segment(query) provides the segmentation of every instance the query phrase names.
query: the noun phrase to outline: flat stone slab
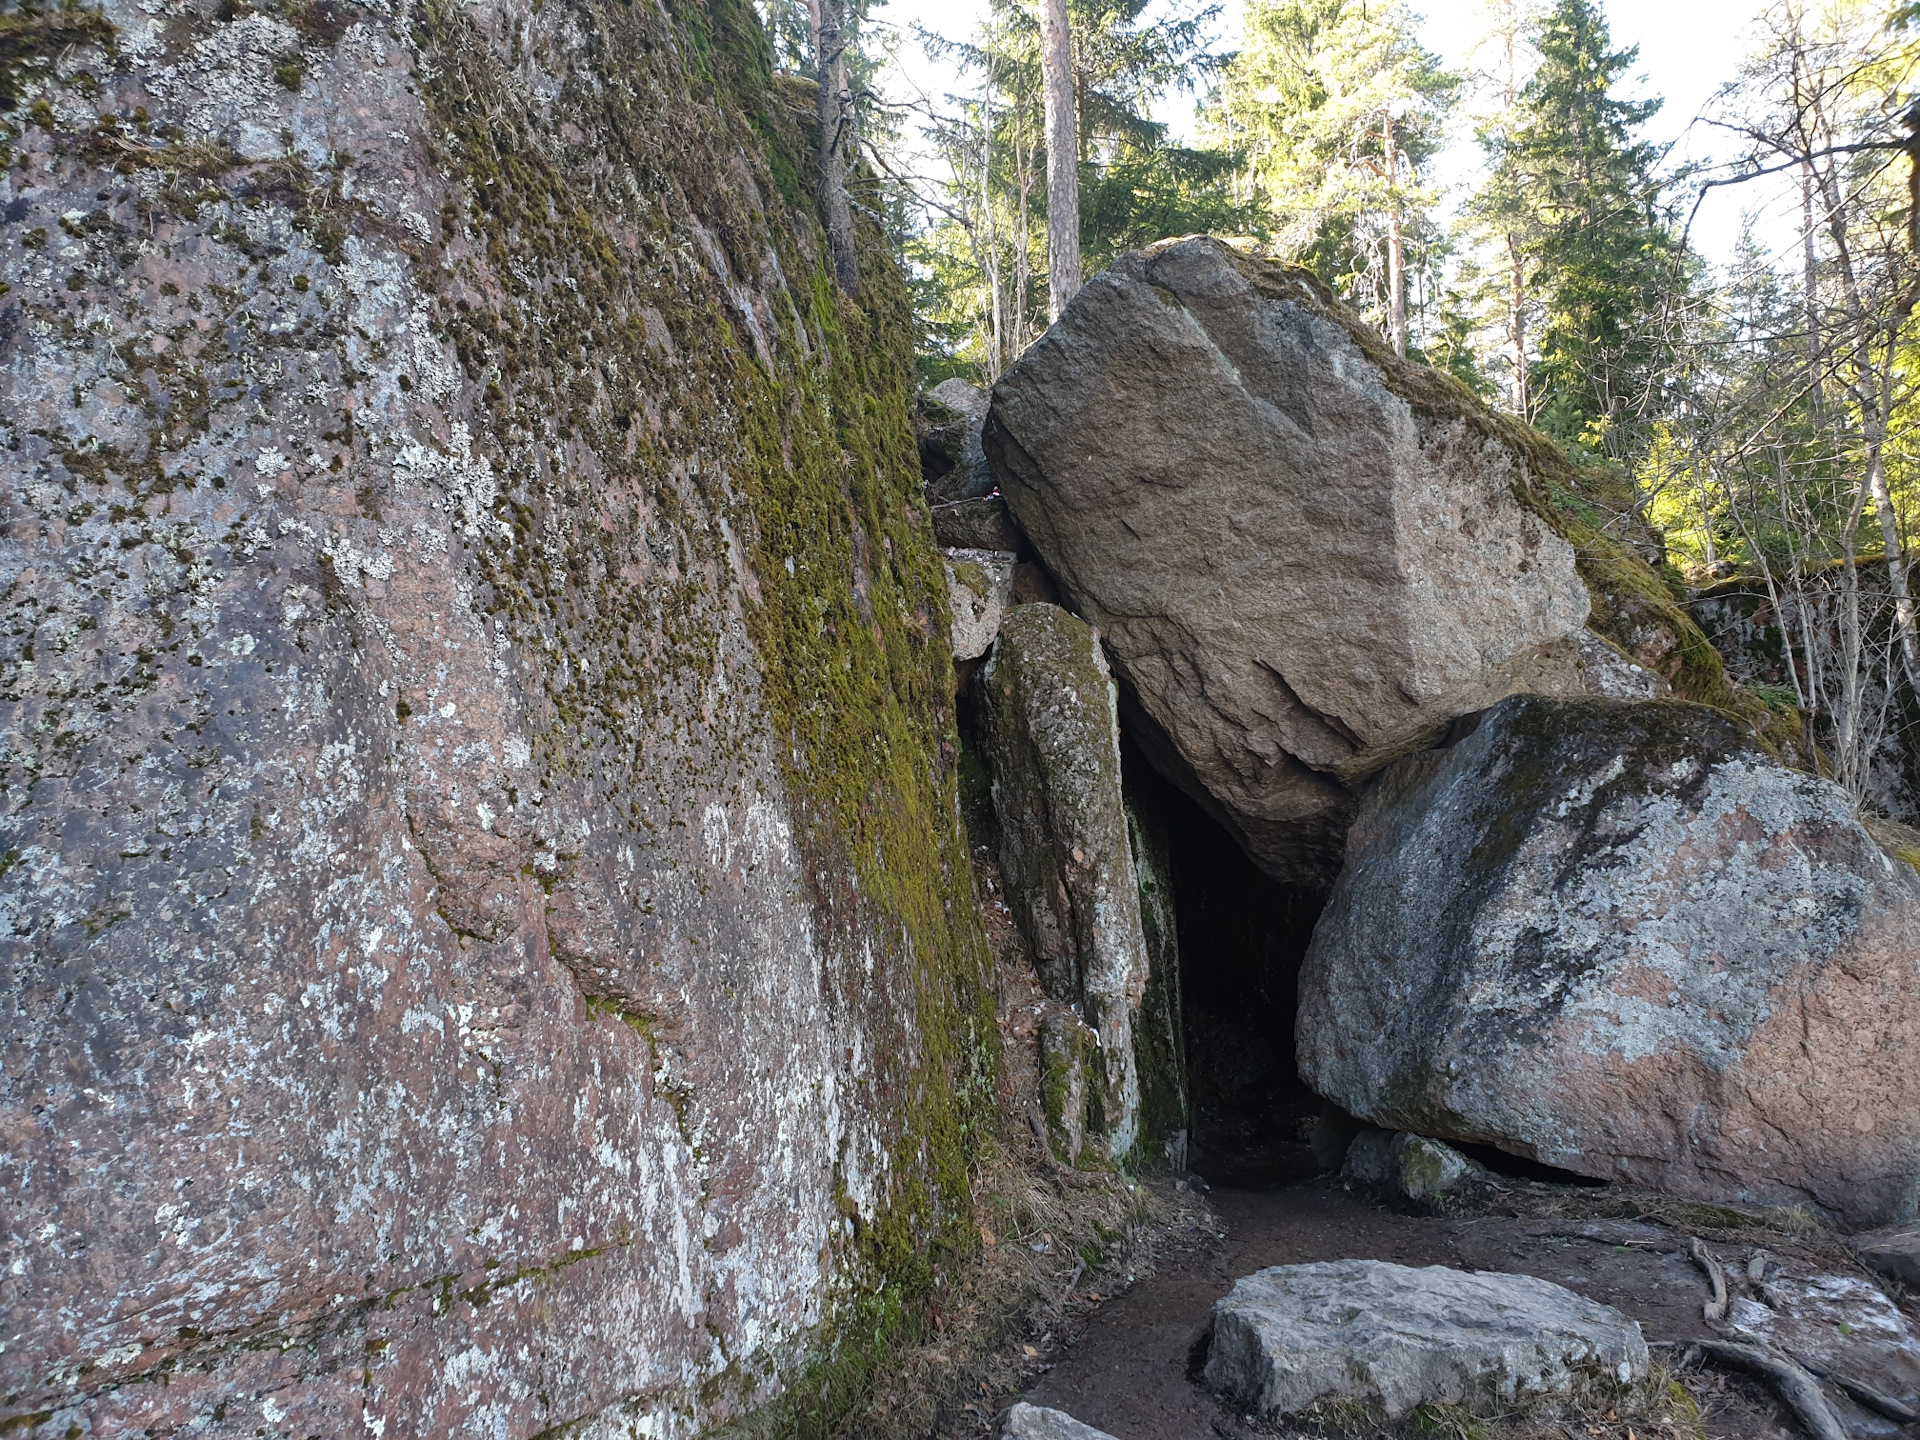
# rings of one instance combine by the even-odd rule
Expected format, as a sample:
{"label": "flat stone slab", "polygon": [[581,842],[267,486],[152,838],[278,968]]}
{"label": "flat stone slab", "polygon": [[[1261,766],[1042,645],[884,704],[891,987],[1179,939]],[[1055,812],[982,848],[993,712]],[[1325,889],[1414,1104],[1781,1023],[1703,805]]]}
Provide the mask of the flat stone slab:
{"label": "flat stone slab", "polygon": [[1425,1403],[1509,1403],[1523,1396],[1567,1393],[1578,1372],[1601,1372],[1624,1383],[1646,1378],[1648,1350],[1638,1325],[1617,1310],[1533,1277],[1442,1267],[1412,1268],[1379,1261],[1347,1260],[1268,1268],[1241,1279],[1214,1308],[1214,1332],[1204,1378],[1211,1388],[1265,1415],[1296,1414],[1324,1401],[1360,1402],[1396,1418]]}
{"label": "flat stone slab", "polygon": [[1082,1423],[1063,1411],[1019,1402],[1008,1413],[1001,1431],[1001,1440],[1115,1440],[1112,1436]]}

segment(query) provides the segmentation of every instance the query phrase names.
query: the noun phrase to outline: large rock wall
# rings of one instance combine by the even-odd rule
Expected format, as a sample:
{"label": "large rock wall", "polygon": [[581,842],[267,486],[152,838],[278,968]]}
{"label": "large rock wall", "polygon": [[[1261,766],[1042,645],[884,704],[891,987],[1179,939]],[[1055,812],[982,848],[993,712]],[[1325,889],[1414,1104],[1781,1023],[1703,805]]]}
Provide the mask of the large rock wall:
{"label": "large rock wall", "polygon": [[18,22],[0,270],[0,400],[6,492],[1,692],[0,1427],[14,1433],[680,1435],[762,1403],[807,1368],[801,1403],[834,1405],[874,1341],[886,1338],[964,1211],[966,1134],[991,1094],[984,954],[954,810],[946,603],[906,419],[910,334],[899,276],[870,262],[862,309],[831,291],[805,189],[805,145],[745,4],[490,0],[470,4],[109,3],[102,22]]}

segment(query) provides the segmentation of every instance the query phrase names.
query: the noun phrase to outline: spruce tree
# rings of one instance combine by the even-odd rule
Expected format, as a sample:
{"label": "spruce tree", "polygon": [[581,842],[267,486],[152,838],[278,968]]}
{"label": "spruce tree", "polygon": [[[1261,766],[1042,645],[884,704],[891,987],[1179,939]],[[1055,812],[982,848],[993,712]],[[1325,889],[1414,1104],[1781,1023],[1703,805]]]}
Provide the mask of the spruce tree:
{"label": "spruce tree", "polygon": [[1657,150],[1635,134],[1661,103],[1623,99],[1612,90],[1637,57],[1637,49],[1613,50],[1603,14],[1594,0],[1558,0],[1542,21],[1536,42],[1541,61],[1504,128],[1482,138],[1493,159],[1493,175],[1473,207],[1484,225],[1505,240],[1515,256],[1523,300],[1541,319],[1525,390],[1532,419],[1565,445],[1623,459],[1636,447],[1637,421],[1653,412],[1659,376],[1661,321],[1687,277],[1683,254],[1661,218]]}

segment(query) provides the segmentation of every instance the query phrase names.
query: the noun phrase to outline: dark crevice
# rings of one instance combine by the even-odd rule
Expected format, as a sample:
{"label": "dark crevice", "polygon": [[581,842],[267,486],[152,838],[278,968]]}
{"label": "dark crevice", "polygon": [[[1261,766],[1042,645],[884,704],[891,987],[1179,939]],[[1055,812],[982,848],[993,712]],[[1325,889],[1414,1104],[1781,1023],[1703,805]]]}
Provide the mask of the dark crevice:
{"label": "dark crevice", "polygon": [[1507,1177],[1555,1184],[1604,1189],[1608,1181],[1585,1176],[1526,1157],[1515,1155],[1490,1145],[1448,1140],[1449,1145],[1490,1172]]}
{"label": "dark crevice", "polygon": [[1310,1177],[1325,1167],[1312,1142],[1327,1107],[1299,1079],[1294,1041],[1298,972],[1327,895],[1322,887],[1283,884],[1255,867],[1228,832],[1184,793],[1157,774],[1130,742],[1122,745],[1128,788],[1150,799],[1164,817],[1174,890],[1191,1123],[1188,1168],[1213,1182],[1244,1186],[1283,1184]]}

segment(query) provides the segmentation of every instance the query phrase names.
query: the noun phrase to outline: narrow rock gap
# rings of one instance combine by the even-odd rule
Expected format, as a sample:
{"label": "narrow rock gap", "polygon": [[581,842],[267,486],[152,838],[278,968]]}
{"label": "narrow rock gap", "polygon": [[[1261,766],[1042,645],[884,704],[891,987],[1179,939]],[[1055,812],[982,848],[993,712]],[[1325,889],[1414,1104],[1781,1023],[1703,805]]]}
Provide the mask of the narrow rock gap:
{"label": "narrow rock gap", "polygon": [[1313,1137],[1330,1109],[1301,1082],[1295,1058],[1294,1029],[1299,969],[1327,895],[1322,888],[1284,884],[1254,867],[1225,828],[1156,772],[1131,743],[1122,743],[1123,766],[1128,790],[1160,811],[1168,841],[1177,921],[1181,1000],[1191,1121],[1188,1167],[1212,1182],[1254,1188],[1306,1179],[1325,1168],[1325,1156],[1316,1158]]}

